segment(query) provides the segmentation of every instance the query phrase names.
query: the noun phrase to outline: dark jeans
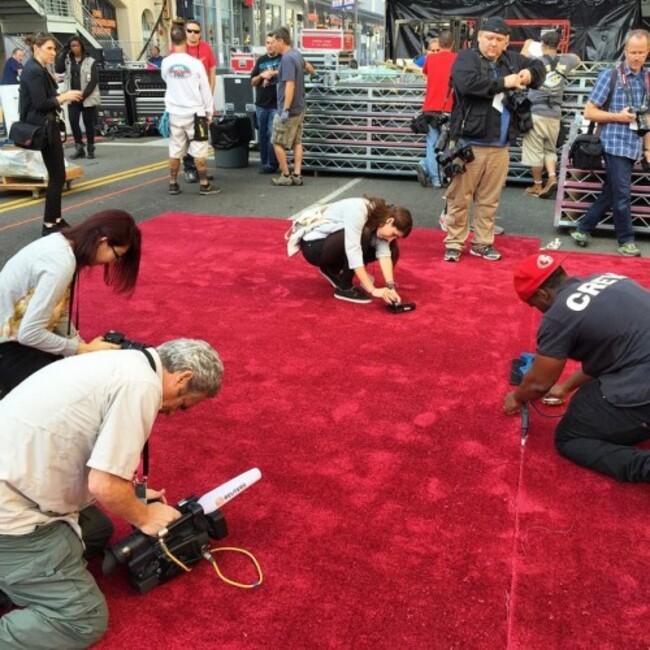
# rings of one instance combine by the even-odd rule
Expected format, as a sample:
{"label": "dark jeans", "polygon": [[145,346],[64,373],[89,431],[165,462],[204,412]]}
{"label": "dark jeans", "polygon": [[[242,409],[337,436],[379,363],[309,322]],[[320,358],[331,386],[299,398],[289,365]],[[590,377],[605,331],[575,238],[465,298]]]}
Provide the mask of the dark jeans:
{"label": "dark jeans", "polygon": [[634,232],[632,221],[630,204],[631,198],[631,178],[634,161],[628,158],[605,153],[606,178],[602,191],[597,199],[580,219],[577,224],[578,230],[585,233],[591,233],[605,216],[607,212],[611,210],[617,239],[620,245],[634,241]]}
{"label": "dark jeans", "polygon": [[83,117],[87,143],[89,150],[94,149],[95,127],[97,120],[97,108],[94,106],[88,107],[84,107],[82,102],[70,102],[68,109],[68,115],[75,143],[79,145],[83,144],[82,134],[79,123],[80,117]]}
{"label": "dark jeans", "polygon": [[183,170],[185,173],[190,172],[197,172],[197,171],[193,156],[189,154],[185,154],[183,158]]}
{"label": "dark jeans", "polygon": [[0,400],[25,379],[35,372],[55,361],[61,359],[61,356],[42,351],[32,347],[26,346],[14,341],[0,343]]}
{"label": "dark jeans", "polygon": [[[301,249],[303,256],[308,263],[318,267],[331,274],[337,275],[342,274],[341,288],[351,288],[354,271],[349,268],[347,256],[345,251],[344,230],[340,230],[320,239],[301,242]],[[371,244],[371,235],[364,235],[361,242],[364,265],[376,260],[376,250]],[[392,262],[396,266],[399,256],[399,251],[396,240],[390,244]]]}
{"label": "dark jeans", "polygon": [[61,137],[56,121],[52,120],[47,120],[45,124],[48,134],[48,143],[42,152],[43,161],[48,173],[48,183],[46,193],[44,212],[44,221],[50,223],[54,222],[61,217],[61,199],[66,177],[63,148]]}
{"label": "dark jeans", "polygon": [[277,170],[278,163],[271,140],[273,119],[277,111],[276,107],[270,108],[256,106],[256,115],[261,163],[263,168]]}
{"label": "dark jeans", "polygon": [[566,412],[555,431],[555,445],[560,454],[579,465],[592,469],[624,482],[650,482],[650,451],[637,449],[634,445],[650,438],[650,404],[627,408],[612,406],[602,395],[598,381],[594,380],[578,390],[570,402]]}

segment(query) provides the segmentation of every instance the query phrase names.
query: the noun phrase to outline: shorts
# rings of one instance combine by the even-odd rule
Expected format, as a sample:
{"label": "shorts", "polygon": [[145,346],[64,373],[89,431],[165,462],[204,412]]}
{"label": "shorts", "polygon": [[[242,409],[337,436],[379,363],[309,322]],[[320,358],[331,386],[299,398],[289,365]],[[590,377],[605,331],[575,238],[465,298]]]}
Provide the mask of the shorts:
{"label": "shorts", "polygon": [[522,163],[527,166],[532,167],[543,167],[545,162],[557,162],[557,156],[556,152],[561,123],[559,119],[540,116],[532,114],[533,128],[524,134],[522,141]]}
{"label": "shorts", "polygon": [[280,114],[276,113],[273,120],[271,143],[283,146],[286,149],[292,149],[293,147],[302,143],[304,112],[289,118],[287,122],[283,123],[280,119]]}
{"label": "shorts", "polygon": [[194,134],[194,116],[182,117],[177,115],[169,114],[169,121],[170,134],[169,139],[169,158],[181,159],[187,153],[196,158],[207,158],[209,151],[209,141],[197,142],[193,140]]}

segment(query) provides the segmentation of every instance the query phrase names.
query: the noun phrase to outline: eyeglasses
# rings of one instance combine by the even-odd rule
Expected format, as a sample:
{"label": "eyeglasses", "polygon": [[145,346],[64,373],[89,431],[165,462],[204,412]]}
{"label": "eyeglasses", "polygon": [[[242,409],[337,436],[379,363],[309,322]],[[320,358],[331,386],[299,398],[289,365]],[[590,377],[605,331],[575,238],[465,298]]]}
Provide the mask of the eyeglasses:
{"label": "eyeglasses", "polygon": [[113,245],[109,245],[111,250],[113,253],[115,257],[115,262],[119,262],[123,254],[119,254]]}
{"label": "eyeglasses", "polygon": [[187,33],[200,34],[201,32],[200,28],[199,30],[198,30],[187,28],[186,27],[186,31]]}

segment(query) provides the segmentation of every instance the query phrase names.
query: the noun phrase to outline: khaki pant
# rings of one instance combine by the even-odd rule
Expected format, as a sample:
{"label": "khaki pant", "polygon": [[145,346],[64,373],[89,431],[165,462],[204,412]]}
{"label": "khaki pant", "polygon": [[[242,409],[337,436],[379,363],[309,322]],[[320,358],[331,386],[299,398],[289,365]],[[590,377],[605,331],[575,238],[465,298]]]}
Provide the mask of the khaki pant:
{"label": "khaki pant", "polygon": [[509,155],[507,147],[483,147],[473,146],[475,160],[467,164],[466,172],[455,176],[446,192],[447,208],[447,235],[445,239],[445,247],[462,250],[469,235],[469,215],[471,202],[474,201],[474,235],[473,245],[492,245],[494,241],[494,225],[496,212],[509,167]]}
{"label": "khaki pant", "polygon": [[108,613],[105,600],[94,579],[84,566],[82,541],[67,523],[57,522],[36,529],[33,533],[18,536],[0,535],[0,590],[6,593],[13,603],[24,609],[14,609],[0,618],[0,648],[11,650],[72,650],[86,648],[100,639],[107,629]]}

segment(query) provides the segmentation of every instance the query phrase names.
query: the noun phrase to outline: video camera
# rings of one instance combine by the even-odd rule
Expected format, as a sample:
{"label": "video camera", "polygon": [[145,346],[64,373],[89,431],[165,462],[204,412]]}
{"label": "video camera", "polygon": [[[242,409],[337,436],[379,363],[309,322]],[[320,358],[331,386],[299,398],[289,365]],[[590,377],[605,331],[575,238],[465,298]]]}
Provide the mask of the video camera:
{"label": "video camera", "polygon": [[104,341],[114,344],[119,345],[121,349],[130,350],[144,350],[149,346],[143,343],[133,341],[129,339],[121,332],[111,330],[102,336]]}
{"label": "video camera", "polygon": [[473,161],[475,157],[471,145],[461,138],[449,149],[449,132],[448,128],[444,128],[435,149],[436,153],[436,160],[438,164],[445,183],[449,183],[453,177],[466,172],[466,164]]}
{"label": "video camera", "polygon": [[518,131],[523,134],[529,131],[533,128],[532,111],[531,113],[532,104],[526,93],[519,90],[509,90],[504,93],[504,105],[512,114]]}
{"label": "video camera", "polygon": [[209,545],[210,539],[217,540],[225,538],[228,533],[225,519],[220,508],[262,477],[259,469],[253,468],[216,488],[200,498],[191,496],[178,502],[175,507],[182,515],[154,537],[137,530],[108,549],[104,558],[102,569],[105,576],[109,575],[120,565],[126,565],[129,573],[130,583],[142,595],[186,570],[182,565],[191,566],[203,559],[211,560]]}

